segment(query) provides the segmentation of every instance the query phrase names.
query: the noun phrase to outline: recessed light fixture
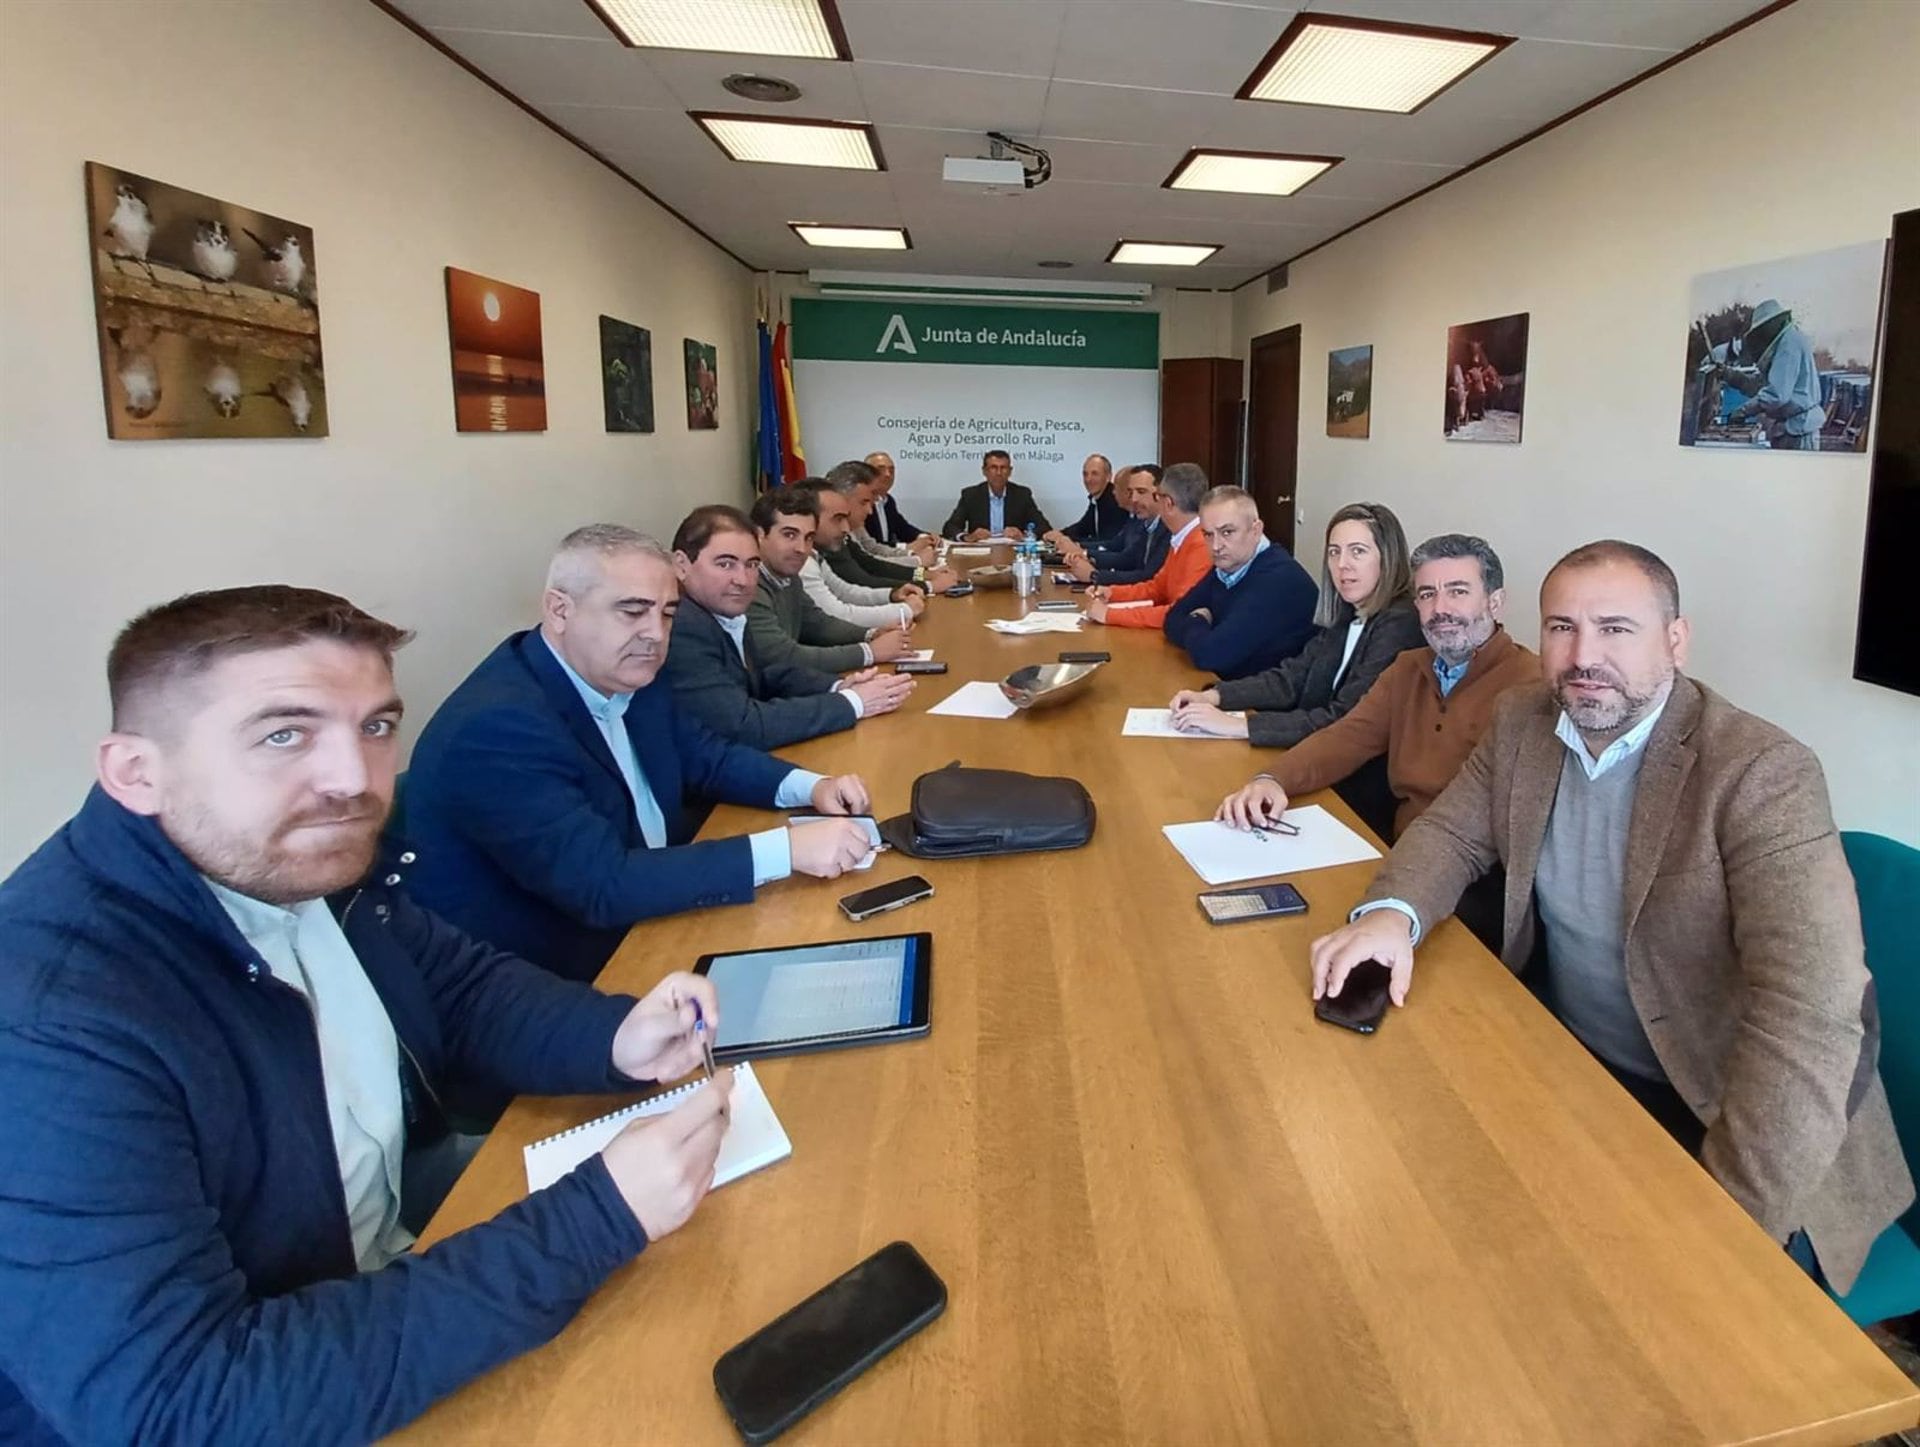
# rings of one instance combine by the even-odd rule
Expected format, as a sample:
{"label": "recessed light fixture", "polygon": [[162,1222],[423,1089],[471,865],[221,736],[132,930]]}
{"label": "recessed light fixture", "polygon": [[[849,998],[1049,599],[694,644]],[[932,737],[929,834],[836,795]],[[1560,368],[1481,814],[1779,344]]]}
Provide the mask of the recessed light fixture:
{"label": "recessed light fixture", "polygon": [[1298,15],[1236,94],[1236,98],[1402,113],[1414,112],[1512,42],[1513,37],[1392,23],[1312,12]]}
{"label": "recessed light fixture", "polygon": [[1165,188],[1281,196],[1290,196],[1337,164],[1341,158],[1193,148],[1162,184]]}
{"label": "recessed light fixture", "polygon": [[754,115],[708,112],[688,113],[730,158],[737,161],[875,171],[886,169],[872,125],[839,121],[770,119]]}
{"label": "recessed light fixture", "polygon": [[909,234],[905,228],[814,223],[790,223],[790,228],[809,245],[823,247],[883,250],[912,250]]}
{"label": "recessed light fixture", "polygon": [[724,77],[721,83],[723,89],[746,100],[771,104],[784,104],[800,99],[802,92],[798,86],[784,78],[746,73],[735,73]]}
{"label": "recessed light fixture", "polygon": [[1220,244],[1176,243],[1122,239],[1105,259],[1108,263],[1174,266],[1190,266],[1200,264],[1221,250]]}
{"label": "recessed light fixture", "polygon": [[628,46],[716,52],[851,60],[851,53],[833,0],[586,0],[611,31]]}

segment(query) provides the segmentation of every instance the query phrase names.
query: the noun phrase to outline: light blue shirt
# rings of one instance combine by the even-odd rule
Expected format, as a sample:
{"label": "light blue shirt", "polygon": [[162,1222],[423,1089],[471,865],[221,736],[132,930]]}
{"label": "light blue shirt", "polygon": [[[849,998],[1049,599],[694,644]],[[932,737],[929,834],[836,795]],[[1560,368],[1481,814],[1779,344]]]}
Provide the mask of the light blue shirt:
{"label": "light blue shirt", "polygon": [[1449,696],[1452,690],[1464,677],[1471,666],[1472,655],[1456,665],[1447,664],[1436,654],[1432,664],[1434,674],[1440,691],[1443,698]]}
{"label": "light blue shirt", "polygon": [[1231,589],[1241,581],[1253,565],[1254,561],[1271,546],[1271,541],[1263,536],[1252,557],[1238,569],[1230,574],[1221,573],[1216,567],[1215,574],[1224,587]]}
{"label": "light blue shirt", "polygon": [[[587,683],[566,661],[542,631],[541,638],[576,689],[603,736],[634,801],[635,815],[648,848],[662,848],[668,841],[663,813],[639,766],[624,719],[633,694],[604,695]],[[749,836],[756,887],[790,876],[792,870],[789,834],[785,828],[755,832]],[[777,808],[794,808],[810,802],[813,789],[825,776],[795,768],[781,782],[774,801]]]}
{"label": "light blue shirt", "polygon": [[263,902],[207,879],[211,892],[275,979],[302,994],[312,1014],[331,1132],[340,1172],[356,1266],[363,1271],[377,1270],[408,1250],[414,1238],[399,1220],[405,1131],[397,1037],[384,1005],[327,904],[318,898],[286,907]]}
{"label": "light blue shirt", "polygon": [[[1644,748],[1665,707],[1664,700],[1626,733],[1617,738],[1596,758],[1591,754],[1577,728],[1563,709],[1556,723],[1555,734],[1579,762],[1589,781],[1596,780]],[[1422,934],[1421,922],[1411,904],[1395,897],[1362,904],[1351,913],[1350,921],[1376,909],[1392,908],[1407,916],[1411,924],[1412,941],[1417,944]],[[1441,685],[1443,693],[1451,686],[1442,676]],[[1436,675],[1440,674],[1440,664],[1436,657],[1435,664]]]}
{"label": "light blue shirt", "polygon": [[1817,363],[1808,336],[1797,327],[1789,324],[1761,358],[1763,384],[1755,400],[1766,414],[1782,421],[1787,432],[1798,437],[1819,431],[1824,421]]}
{"label": "light blue shirt", "polygon": [[990,529],[995,534],[1001,533],[1005,526],[1005,494],[996,495],[990,487],[988,492]]}

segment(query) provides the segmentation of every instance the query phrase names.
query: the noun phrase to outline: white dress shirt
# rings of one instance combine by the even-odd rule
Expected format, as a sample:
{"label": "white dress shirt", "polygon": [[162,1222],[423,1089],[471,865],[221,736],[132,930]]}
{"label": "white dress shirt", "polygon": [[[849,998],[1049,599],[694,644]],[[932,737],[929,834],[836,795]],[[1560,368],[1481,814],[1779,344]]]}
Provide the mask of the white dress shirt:
{"label": "white dress shirt", "polygon": [[808,556],[798,576],[807,595],[821,611],[831,616],[870,630],[909,625],[912,620],[912,611],[906,604],[890,601],[890,590],[848,582],[835,573],[816,552]]}
{"label": "white dress shirt", "polygon": [[399,1222],[405,1133],[397,1036],[384,1006],[324,899],[283,907],[257,900],[208,879],[212,894],[276,978],[305,997],[313,1017],[331,1130],[341,1175],[355,1259],[360,1271],[375,1271],[405,1252],[415,1239]]}

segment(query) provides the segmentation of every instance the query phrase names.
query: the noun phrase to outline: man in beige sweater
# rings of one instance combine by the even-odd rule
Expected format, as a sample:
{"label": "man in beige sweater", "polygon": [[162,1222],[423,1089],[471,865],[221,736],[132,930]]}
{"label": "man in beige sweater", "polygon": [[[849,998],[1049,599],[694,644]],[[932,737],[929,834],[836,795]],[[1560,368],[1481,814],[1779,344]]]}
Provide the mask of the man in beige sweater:
{"label": "man in beige sweater", "polygon": [[1503,961],[1529,979],[1554,1014],[1767,1232],[1842,1293],[1851,1287],[1874,1240],[1915,1198],[1878,1071],[1879,1018],[1852,884],[1815,757],[1804,745],[1681,674],[1690,640],[1671,569],[1643,547],[1603,540],[1563,557],[1542,585],[1543,683],[1507,692],[1486,735],[1448,789],[1403,834],[1346,926],[1312,945],[1313,995],[1337,994],[1354,965],[1374,959],[1390,967],[1394,1003],[1406,1003],[1416,944],[1452,911],[1464,888],[1495,865],[1505,866]]}

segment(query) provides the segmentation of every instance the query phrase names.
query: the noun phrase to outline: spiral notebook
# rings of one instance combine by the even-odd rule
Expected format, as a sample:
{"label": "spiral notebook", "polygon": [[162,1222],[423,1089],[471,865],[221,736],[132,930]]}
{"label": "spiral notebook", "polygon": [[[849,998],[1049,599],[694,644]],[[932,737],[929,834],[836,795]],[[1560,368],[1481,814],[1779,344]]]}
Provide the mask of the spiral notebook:
{"label": "spiral notebook", "polygon": [[[749,1062],[731,1067],[735,1077],[730,1104],[730,1120],[716,1163],[713,1185],[718,1188],[791,1155],[792,1146]],[[550,1185],[602,1150],[628,1123],[668,1112],[704,1083],[701,1079],[525,1146],[524,1157],[530,1192]]]}

